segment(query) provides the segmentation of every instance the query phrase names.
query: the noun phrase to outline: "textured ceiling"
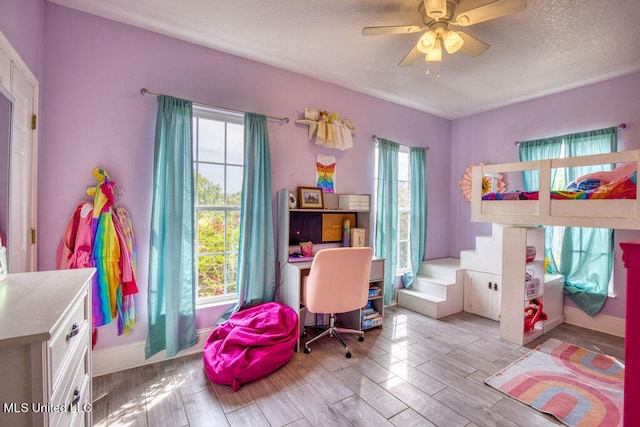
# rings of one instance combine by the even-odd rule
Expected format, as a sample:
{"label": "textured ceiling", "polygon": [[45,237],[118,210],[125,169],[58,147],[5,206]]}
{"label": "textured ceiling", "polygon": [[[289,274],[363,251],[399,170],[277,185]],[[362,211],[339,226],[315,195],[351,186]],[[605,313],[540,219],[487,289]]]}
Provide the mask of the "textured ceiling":
{"label": "textured ceiling", "polygon": [[[439,66],[440,78],[435,78],[438,67],[432,67],[432,75],[425,75],[426,64],[421,58],[409,67],[398,68],[398,64],[419,38],[419,34],[361,36],[363,26],[402,25],[423,25],[418,10],[419,0],[154,0],[48,0],[55,3],[271,65],[335,84],[445,118],[454,119],[627,74],[640,70],[640,0],[529,0],[525,11],[467,27],[463,30],[491,45],[490,49],[478,57],[471,57],[461,52],[450,55],[445,52]],[[460,0],[459,10],[466,10],[491,2],[491,0]]]}

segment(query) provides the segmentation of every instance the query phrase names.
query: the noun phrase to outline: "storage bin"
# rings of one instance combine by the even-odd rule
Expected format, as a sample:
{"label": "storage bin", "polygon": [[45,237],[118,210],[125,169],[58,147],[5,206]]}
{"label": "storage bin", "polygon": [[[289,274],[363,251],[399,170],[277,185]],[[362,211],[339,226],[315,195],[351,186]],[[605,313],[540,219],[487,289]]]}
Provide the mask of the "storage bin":
{"label": "storage bin", "polygon": [[365,211],[369,211],[370,207],[370,199],[369,195],[339,195],[339,209],[344,210]]}
{"label": "storage bin", "polygon": [[525,298],[529,299],[538,295],[539,295],[540,291],[540,279],[538,278],[533,278],[529,280],[526,280],[525,285]]}

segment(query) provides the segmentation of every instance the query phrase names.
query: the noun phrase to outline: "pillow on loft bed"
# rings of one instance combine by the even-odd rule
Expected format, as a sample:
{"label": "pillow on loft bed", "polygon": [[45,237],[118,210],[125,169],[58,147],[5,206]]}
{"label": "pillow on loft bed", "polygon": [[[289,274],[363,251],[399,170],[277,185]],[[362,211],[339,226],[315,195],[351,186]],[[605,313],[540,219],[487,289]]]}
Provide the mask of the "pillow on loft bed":
{"label": "pillow on loft bed", "polygon": [[604,184],[593,190],[588,192],[588,199],[636,199],[636,176],[637,172],[633,172],[630,176],[626,176]]}
{"label": "pillow on loft bed", "polygon": [[572,191],[577,191],[582,190],[586,191],[594,189],[604,184],[608,184],[618,180],[630,177],[637,169],[637,163],[633,162],[625,163],[617,167],[611,171],[600,171],[584,175],[571,182],[567,187],[567,190]]}

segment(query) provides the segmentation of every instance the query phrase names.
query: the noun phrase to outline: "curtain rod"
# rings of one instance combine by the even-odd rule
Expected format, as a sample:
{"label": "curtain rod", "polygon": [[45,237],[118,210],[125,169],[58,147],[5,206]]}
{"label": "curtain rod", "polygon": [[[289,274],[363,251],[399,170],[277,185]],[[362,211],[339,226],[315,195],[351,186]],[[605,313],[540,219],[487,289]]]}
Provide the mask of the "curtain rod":
{"label": "curtain rod", "polygon": [[[372,142],[374,142],[374,143],[378,141],[378,137],[374,134],[373,136],[372,134]],[[417,147],[420,148],[424,148],[428,151],[429,151],[429,147],[427,146],[425,147]],[[402,145],[405,146],[407,145],[400,144],[398,145]],[[411,146],[406,146],[408,147],[410,147]]]}
{"label": "curtain rod", "polygon": [[[624,123],[622,123],[617,126],[619,130],[623,130],[628,126]],[[521,141],[516,141],[515,140],[514,145],[518,146],[519,145]]]}
{"label": "curtain rod", "polygon": [[[244,111],[228,108],[210,105],[193,101],[192,102],[198,105],[227,111],[244,114]],[[289,117],[277,117],[265,115],[267,119],[280,122],[289,123]],[[143,96],[150,95],[158,97],[163,94],[152,92],[145,88],[141,88],[140,92]]]}

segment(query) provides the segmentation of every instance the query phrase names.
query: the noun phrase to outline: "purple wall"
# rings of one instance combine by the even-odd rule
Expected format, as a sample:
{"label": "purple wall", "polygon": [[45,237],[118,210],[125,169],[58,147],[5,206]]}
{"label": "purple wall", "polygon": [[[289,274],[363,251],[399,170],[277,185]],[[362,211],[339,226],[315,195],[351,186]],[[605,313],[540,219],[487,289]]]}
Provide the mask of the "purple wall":
{"label": "purple wall", "polygon": [[[452,184],[450,196],[451,231],[450,253],[453,257],[461,250],[473,248],[475,235],[491,235],[491,224],[470,223],[470,206],[460,195],[458,183],[468,165],[482,162],[492,164],[519,161],[515,141],[528,140],[612,126],[626,122],[627,128],[620,133],[619,151],[640,149],[640,73],[630,75],[562,93],[475,115],[453,121],[451,131],[451,157],[450,180]],[[617,242],[640,236],[638,232],[619,230],[615,232],[616,246],[614,275],[615,285],[619,298],[606,300],[602,313],[620,317],[625,315],[625,286],[626,274]],[[508,188],[517,189],[520,182],[508,183]],[[575,306],[569,299],[565,297],[565,304]]]}
{"label": "purple wall", "polygon": [[39,81],[42,82],[43,70],[43,53],[44,37],[45,5],[44,0],[2,0],[0,3],[0,29]]}
{"label": "purple wall", "polygon": [[[470,223],[469,207],[460,195],[458,182],[468,164],[517,161],[517,151],[512,142],[608,126],[625,121],[629,126],[621,135],[621,149],[640,149],[637,114],[640,91],[640,73],[560,94],[461,119],[451,122],[313,79],[68,9],[38,0],[3,0],[0,6],[0,28],[40,80],[42,101],[39,158],[39,269],[54,269],[55,249],[75,204],[84,197],[86,188],[95,184],[91,171],[98,166],[106,168],[124,192],[119,203],[131,212],[138,245],[138,278],[141,292],[136,298],[138,324],[131,337],[116,337],[114,326],[101,328],[98,349],[146,339],[146,304],[153,141],[156,101],[138,94],[141,87],[204,103],[292,118],[290,124],[269,123],[274,190],[313,184],[313,167],[316,154],[332,154],[338,158],[338,192],[373,193],[373,145],[370,138],[372,133],[410,146],[430,146],[428,157],[429,213],[427,259],[459,255],[460,250],[473,247],[475,235],[489,234],[491,225]],[[305,106],[326,109],[356,121],[355,149],[344,152],[332,152],[307,141],[307,128],[292,122],[302,116]],[[213,326],[221,310],[213,308],[198,312],[198,327]],[[606,302],[605,313],[624,316],[624,291],[620,298]],[[616,284],[623,292],[625,270],[618,261],[615,268]],[[617,231],[617,241],[637,237],[638,233]]]}
{"label": "purple wall", "polygon": [[[39,203],[42,213],[39,217],[39,269],[54,269],[55,250],[70,214],[88,186],[96,184],[91,172],[97,166],[104,167],[124,191],[119,203],[130,211],[138,244],[138,275],[140,294],[136,297],[137,325],[131,337],[116,337],[113,327],[100,328],[99,348],[146,339],[146,304],[154,130],[156,103],[153,97],[139,95],[142,88],[214,105],[292,118],[289,124],[269,123],[272,165],[273,198],[278,189],[313,185],[316,153],[331,154],[337,157],[337,190],[341,193],[372,193],[374,182],[374,147],[370,135],[375,134],[407,145],[431,147],[428,156],[428,179],[431,184],[428,258],[447,256],[450,237],[445,231],[449,228],[447,203],[435,203],[449,198],[448,180],[450,121],[402,107],[323,82],[55,5],[48,3],[46,11],[46,38],[44,62],[43,127],[40,146]],[[307,140],[307,127],[295,124],[294,120],[302,117],[305,106],[326,109],[353,120],[357,128],[353,149],[343,152],[324,149]],[[221,312],[214,308],[198,312],[198,327],[213,326]]]}

